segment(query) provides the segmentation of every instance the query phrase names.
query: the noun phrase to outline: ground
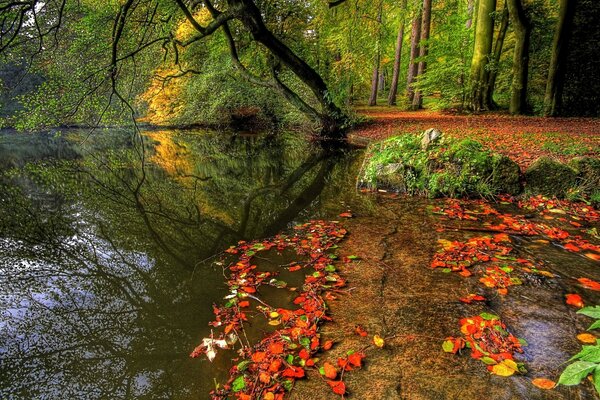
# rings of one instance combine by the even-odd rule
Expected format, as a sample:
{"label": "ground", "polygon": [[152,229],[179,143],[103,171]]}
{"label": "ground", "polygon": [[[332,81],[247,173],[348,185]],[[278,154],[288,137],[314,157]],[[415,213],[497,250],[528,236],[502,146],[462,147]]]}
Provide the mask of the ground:
{"label": "ground", "polygon": [[355,110],[370,119],[351,133],[352,138],[366,138],[378,140],[403,133],[418,133],[432,127],[439,129],[444,133],[460,138],[469,137],[480,141],[494,150],[512,158],[524,169],[540,156],[545,155],[555,157],[562,161],[566,161],[576,156],[600,156],[600,119],[586,118],[552,118],[521,116],[513,116],[498,113],[490,114],[468,115],[448,114],[440,112],[425,110],[409,112],[390,107],[367,107]]}

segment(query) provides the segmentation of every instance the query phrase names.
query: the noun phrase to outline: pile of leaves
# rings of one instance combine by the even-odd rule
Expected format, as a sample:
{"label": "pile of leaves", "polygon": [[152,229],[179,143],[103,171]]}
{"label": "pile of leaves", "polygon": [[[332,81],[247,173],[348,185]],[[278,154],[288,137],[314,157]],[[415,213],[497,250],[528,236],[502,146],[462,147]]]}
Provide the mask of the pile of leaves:
{"label": "pile of leaves", "polygon": [[[222,306],[214,306],[215,320],[210,324],[221,333],[203,339],[202,344],[192,351],[191,357],[207,356],[211,360],[216,356],[216,347],[231,348],[237,341],[241,343],[235,365],[231,368],[229,380],[211,392],[212,399],[217,400],[235,398],[244,400],[257,399],[283,399],[286,392],[291,390],[296,380],[305,378],[307,368],[318,368],[335,394],[345,395],[346,388],[343,378],[343,373],[361,367],[365,355],[361,352],[351,352],[338,360],[337,367],[327,363],[319,368],[317,353],[332,348],[331,341],[322,342],[319,328],[323,322],[331,320],[325,300],[333,300],[347,283],[337,271],[337,256],[329,252],[344,238],[347,232],[339,223],[327,221],[313,221],[296,227],[291,235],[278,235],[268,240],[248,242],[241,242],[225,251],[237,258],[225,268],[229,272],[227,283],[230,293],[226,298],[227,303]],[[281,267],[293,271],[308,271],[301,289],[288,288],[297,294],[290,309],[271,307],[258,297],[263,286],[285,288],[287,283],[277,279],[277,272],[260,271],[253,261],[257,254],[274,249],[279,253],[291,250],[299,256],[299,260]],[[252,344],[248,341],[244,326],[247,320],[252,305],[263,316],[274,329],[257,343]],[[342,258],[341,263],[349,263],[357,257],[350,256]]]}
{"label": "pile of leaves", "polygon": [[449,337],[443,342],[442,347],[445,352],[455,354],[465,348],[470,349],[472,357],[481,361],[486,364],[489,371],[494,374],[501,376],[510,376],[516,373],[525,373],[526,371],[522,363],[517,362],[513,359],[516,353],[523,353],[522,346],[526,345],[525,341],[516,337],[507,331],[506,325],[495,315],[486,313],[459,320],[462,337]]}

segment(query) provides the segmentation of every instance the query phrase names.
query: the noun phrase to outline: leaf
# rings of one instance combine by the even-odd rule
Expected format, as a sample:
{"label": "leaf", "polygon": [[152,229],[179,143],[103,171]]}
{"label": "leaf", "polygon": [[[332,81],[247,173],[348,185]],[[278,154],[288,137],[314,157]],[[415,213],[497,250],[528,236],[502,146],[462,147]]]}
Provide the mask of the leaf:
{"label": "leaf", "polygon": [[333,345],[333,341],[329,340],[322,345],[322,349],[325,351],[329,350],[331,349]]}
{"label": "leaf", "polygon": [[378,335],[374,335],[373,340],[374,345],[380,348],[384,347],[385,343],[384,339]]}
{"label": "leaf", "polygon": [[506,376],[504,377],[512,376],[516,372],[520,372],[517,363],[512,360],[503,360],[497,364],[492,367],[491,372],[499,376]]}
{"label": "leaf", "polygon": [[236,367],[239,372],[246,370],[249,364],[251,364],[251,361],[247,360],[241,361],[243,362],[238,363]]}
{"label": "leaf", "polygon": [[481,358],[481,361],[488,365],[493,365],[497,364],[497,361],[487,356],[485,356]]}
{"label": "leaf", "polygon": [[346,212],[339,214],[339,217],[342,218],[352,218],[353,216],[354,215],[350,212]]}
{"label": "leaf", "polygon": [[590,306],[580,309],[582,310],[577,311],[578,314],[582,314],[595,319],[600,319],[600,306]]}
{"label": "leaf", "polygon": [[326,377],[332,380],[336,378],[338,373],[337,369],[331,363],[327,362],[325,362],[323,366],[323,372],[322,374]]}
{"label": "leaf", "polygon": [[585,287],[592,290],[599,291],[600,291],[600,283],[595,281],[588,278],[579,278],[578,281]]}
{"label": "leaf", "polygon": [[454,353],[453,348],[454,350],[454,341],[452,340],[447,340],[443,342],[442,347],[444,351],[445,352],[450,353]]}
{"label": "leaf", "polygon": [[479,316],[485,320],[493,320],[498,319],[500,318],[496,315],[485,312],[484,312],[479,315]]}
{"label": "leaf", "polygon": [[232,386],[232,391],[234,392],[238,392],[244,389],[246,385],[244,378],[244,375],[240,375],[233,381]]}
{"label": "leaf", "polygon": [[587,330],[592,330],[600,328],[600,320],[598,320],[594,322]]}
{"label": "leaf", "polygon": [[362,337],[364,337],[368,336],[368,332],[360,325],[356,325],[355,329],[355,333]]}
{"label": "leaf", "polygon": [[584,304],[582,299],[580,295],[576,294],[567,294],[566,296],[565,294],[566,300],[566,304],[574,306],[580,308],[584,307]]}
{"label": "leaf", "polygon": [[594,371],[593,378],[593,382],[596,390],[600,395],[600,368],[596,367]]}
{"label": "leaf", "polygon": [[346,392],[346,387],[344,382],[342,381],[334,381],[328,380],[330,381],[326,381],[331,388],[333,392],[339,395],[344,395]]}
{"label": "leaf", "polygon": [[570,386],[579,384],[580,382],[596,368],[597,364],[595,363],[584,361],[578,361],[570,365],[565,368],[560,377],[558,383],[559,385],[563,385]]}
{"label": "leaf", "polygon": [[594,335],[587,333],[582,333],[578,335],[577,334],[577,339],[583,343],[588,344],[595,344],[596,342],[596,338]]}
{"label": "leaf", "polygon": [[554,388],[557,384],[553,381],[545,378],[537,378],[532,380],[532,384],[537,387],[541,389],[549,390]]}

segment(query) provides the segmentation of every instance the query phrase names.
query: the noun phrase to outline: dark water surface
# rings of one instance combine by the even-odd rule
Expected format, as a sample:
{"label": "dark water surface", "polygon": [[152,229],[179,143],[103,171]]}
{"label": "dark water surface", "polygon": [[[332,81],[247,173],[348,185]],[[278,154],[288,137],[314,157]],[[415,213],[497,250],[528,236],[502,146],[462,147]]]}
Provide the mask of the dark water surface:
{"label": "dark water surface", "polygon": [[304,219],[333,217],[349,205],[369,212],[369,199],[356,196],[353,183],[359,154],[327,155],[294,135],[270,136],[200,132],[146,131],[143,155],[128,132],[105,131],[56,134],[0,133],[0,399],[204,399],[216,381],[223,381],[230,366],[226,357],[217,357],[213,364],[187,356],[203,337],[211,334],[207,323],[213,318],[211,304],[220,302],[226,293],[222,271],[210,258],[238,240],[269,236]]}

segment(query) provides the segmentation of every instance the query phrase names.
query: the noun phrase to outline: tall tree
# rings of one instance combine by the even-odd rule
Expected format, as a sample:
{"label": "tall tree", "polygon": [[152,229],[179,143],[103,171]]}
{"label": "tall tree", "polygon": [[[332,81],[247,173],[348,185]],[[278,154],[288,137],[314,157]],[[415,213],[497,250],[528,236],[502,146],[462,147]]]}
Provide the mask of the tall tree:
{"label": "tall tree", "polygon": [[492,68],[489,68],[488,81],[484,88],[484,103],[486,109],[492,109],[497,107],[493,99],[494,90],[499,70],[499,65],[502,53],[504,41],[508,29],[509,23],[508,5],[506,1],[500,19],[500,25],[494,47],[490,62]]}
{"label": "tall tree", "polygon": [[382,20],[383,0],[380,0],[379,2],[377,14],[377,32],[376,51],[374,64],[371,82],[371,91],[370,98],[368,104],[370,106],[375,106],[377,103],[378,92],[380,76],[381,50],[382,28]]}
{"label": "tall tree", "polygon": [[[423,0],[422,12],[421,33],[419,43],[419,58],[420,60],[418,64],[417,75],[417,79],[425,74],[427,64],[425,58],[428,53],[428,45],[427,41],[429,40],[430,32],[431,20],[432,0]],[[422,106],[422,90],[417,89],[414,95],[412,105],[412,109],[420,109]]]}
{"label": "tall tree", "polygon": [[485,109],[484,87],[488,81],[488,71],[487,66],[489,61],[489,57],[492,50],[494,26],[493,15],[496,9],[496,0],[479,0],[479,5],[476,20],[476,28],[474,50],[471,65],[471,88],[469,102],[469,107],[476,111]]}
{"label": "tall tree", "polygon": [[521,0],[507,0],[509,12],[516,41],[514,49],[512,72],[513,76],[511,87],[511,95],[509,109],[510,113],[515,114],[521,114],[525,112],[527,107],[527,94],[529,63],[529,51],[531,27],[524,10]]}
{"label": "tall tree", "polygon": [[401,61],[401,57],[404,37],[405,23],[405,13],[407,4],[407,0],[401,0],[401,7],[402,13],[400,17],[400,21],[398,29],[397,38],[395,48],[395,53],[391,85],[388,98],[388,105],[392,106],[396,105],[397,97],[398,85]]}
{"label": "tall tree", "polygon": [[560,110],[564,80],[566,59],[566,48],[569,40],[576,0],[560,0],[560,10],[552,45],[552,51],[547,80],[544,102],[544,114],[547,116],[555,116],[559,114]]}
{"label": "tall tree", "polygon": [[421,22],[422,14],[420,6],[416,6],[419,7],[415,11],[415,15],[412,22],[410,56],[407,75],[407,96],[409,104],[412,104],[414,96],[414,91],[413,84],[418,71],[418,63],[416,63],[416,58],[418,57],[419,47],[418,47],[421,34]]}

